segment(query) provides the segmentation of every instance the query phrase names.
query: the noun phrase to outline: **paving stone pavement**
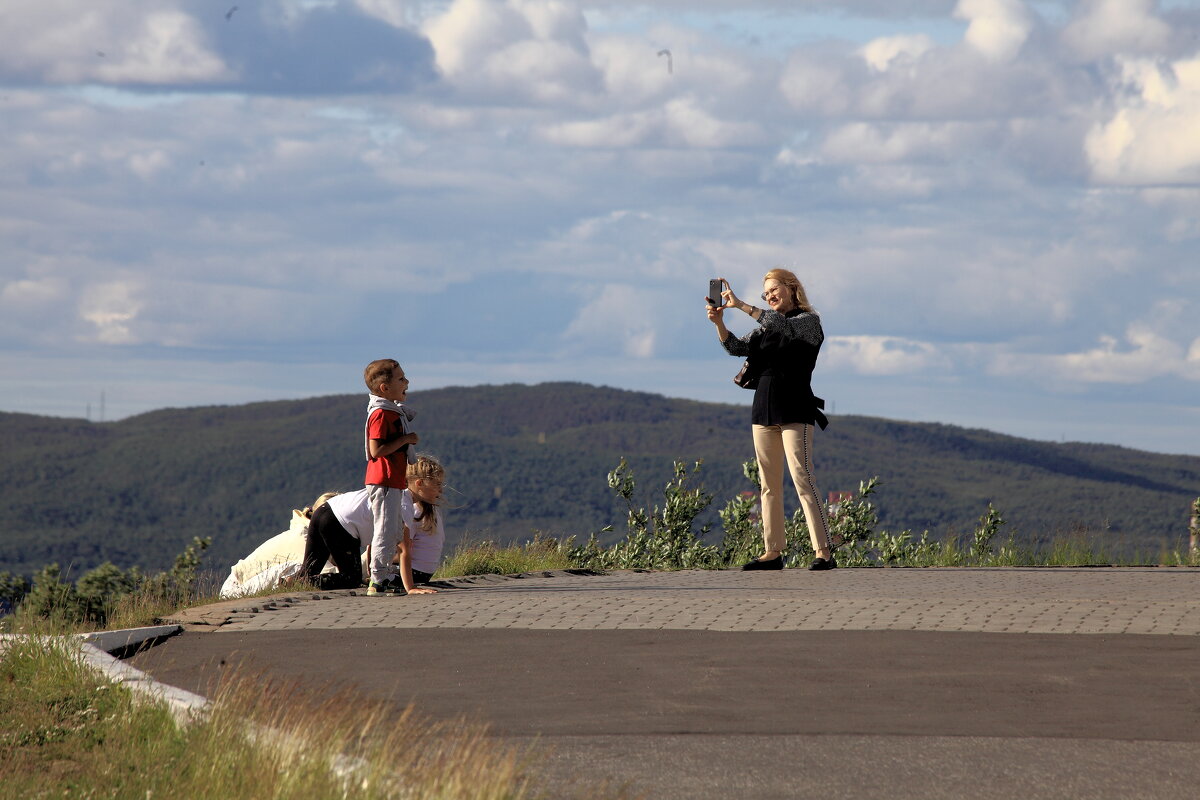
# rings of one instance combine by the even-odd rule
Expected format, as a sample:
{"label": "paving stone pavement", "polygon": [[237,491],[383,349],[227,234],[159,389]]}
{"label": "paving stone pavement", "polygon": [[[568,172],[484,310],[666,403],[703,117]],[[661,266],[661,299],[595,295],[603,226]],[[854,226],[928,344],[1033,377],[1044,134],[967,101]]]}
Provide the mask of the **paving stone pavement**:
{"label": "paving stone pavement", "polygon": [[438,595],[370,599],[362,593],[334,592],[317,595],[321,601],[274,603],[260,599],[230,603],[221,632],[303,629],[389,628],[507,628],[511,629],[777,631],[884,630],[957,631],[1011,633],[1200,635],[1200,569],[1152,567],[1144,568],[1018,568],[840,569],[819,574],[797,569],[774,572],[708,571],[647,572],[620,571],[598,576],[564,572],[535,573],[521,577],[487,576],[451,581]]}

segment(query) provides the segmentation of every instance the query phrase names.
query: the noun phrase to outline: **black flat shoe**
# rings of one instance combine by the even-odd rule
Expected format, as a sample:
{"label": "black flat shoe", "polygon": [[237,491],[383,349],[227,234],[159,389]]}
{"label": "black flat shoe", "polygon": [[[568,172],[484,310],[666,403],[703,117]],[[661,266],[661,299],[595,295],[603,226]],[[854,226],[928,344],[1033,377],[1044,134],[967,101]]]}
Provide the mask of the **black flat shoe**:
{"label": "black flat shoe", "polygon": [[740,568],[744,571],[761,570],[781,570],[783,566],[782,554],[772,559],[766,560],[760,560],[756,559],[746,563]]}
{"label": "black flat shoe", "polygon": [[827,560],[823,558],[816,558],[811,564],[808,569],[811,571],[828,570],[837,568],[837,563],[832,557]]}

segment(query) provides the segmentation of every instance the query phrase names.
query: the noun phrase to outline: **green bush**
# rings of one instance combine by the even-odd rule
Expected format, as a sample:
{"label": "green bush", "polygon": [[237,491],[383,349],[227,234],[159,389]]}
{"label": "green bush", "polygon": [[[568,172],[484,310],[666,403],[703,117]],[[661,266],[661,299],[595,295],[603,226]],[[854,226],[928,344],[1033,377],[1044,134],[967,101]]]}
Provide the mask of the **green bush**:
{"label": "green bush", "polygon": [[[600,548],[593,533],[586,545],[570,550],[570,557],[581,567],[597,569],[681,569],[716,568],[724,563],[718,547],[704,544],[692,530],[695,519],[712,502],[712,495],[699,488],[688,487],[689,473],[683,462],[674,462],[674,475],[664,488],[664,501],[662,506],[655,505],[648,511],[634,502],[636,483],[633,473],[623,457],[616,468],[608,474],[608,486],[625,501],[628,509],[626,537],[608,548]],[[689,474],[696,475],[702,466],[698,460]],[[700,537],[709,531],[708,525],[700,530]]]}
{"label": "green bush", "polygon": [[179,607],[194,596],[202,551],[209,546],[210,540],[197,537],[176,559],[170,571],[147,577],[137,566],[125,572],[111,563],[105,563],[85,573],[73,584],[65,580],[58,564],[48,564],[34,576],[31,587],[6,573],[0,576],[0,597],[11,602],[16,609],[6,625],[20,629],[31,627],[67,630],[79,627],[104,627],[118,610],[126,606],[142,606]]}
{"label": "green bush", "polygon": [[[635,503],[636,480],[624,458],[608,476],[608,486],[627,503],[627,536],[609,547],[601,547],[594,533],[583,546],[570,548],[569,555],[577,566],[598,569],[651,569],[728,568],[748,561],[762,552],[762,524],[757,491],[745,490],[731,498],[718,513],[723,529],[719,546],[707,545],[702,539],[710,529],[693,530],[696,518],[711,503],[712,495],[689,483],[700,474],[700,462],[689,472],[681,462],[675,462],[675,475],[664,488],[664,503],[649,510]],[[851,497],[827,508],[830,536],[838,563],[844,566],[997,566],[1038,562],[1036,553],[1018,551],[1011,541],[997,548],[996,538],[1006,519],[990,502],[973,531],[970,548],[964,551],[956,541],[936,542],[926,530],[918,536],[907,530],[896,533],[877,529],[879,518],[872,499],[880,485],[878,476],[859,483],[858,491]],[[798,509],[784,522],[788,548],[785,554],[785,567],[805,567],[814,556],[803,512]],[[1042,563],[1058,563],[1069,558],[1072,563],[1095,563],[1094,557],[1061,544],[1041,558]],[[754,490],[760,487],[756,460],[744,462],[742,472]]]}

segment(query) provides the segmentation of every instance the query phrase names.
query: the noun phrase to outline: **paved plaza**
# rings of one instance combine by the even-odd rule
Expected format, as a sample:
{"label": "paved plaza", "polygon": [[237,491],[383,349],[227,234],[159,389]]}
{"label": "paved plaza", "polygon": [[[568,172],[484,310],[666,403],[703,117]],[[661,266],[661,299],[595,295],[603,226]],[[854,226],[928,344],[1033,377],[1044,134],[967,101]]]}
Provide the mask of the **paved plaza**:
{"label": "paved plaza", "polygon": [[488,723],[492,735],[539,748],[552,797],[580,796],[603,781],[648,798],[739,797],[1036,798],[1194,798],[1200,790],[1200,570],[1184,568],[959,568],[951,569],[840,569],[824,573],[715,571],[582,573],[566,571],[512,577],[490,576],[453,580],[437,595],[379,599],[351,592],[302,593],[219,603],[181,614],[185,632],[129,660],[168,685],[206,694],[229,669],[260,671],[317,685],[333,681],[439,719],[462,715]]}
{"label": "paved plaza", "polygon": [[301,599],[232,601],[217,611],[229,615],[222,632],[308,629],[383,628],[504,628],[508,629],[773,631],[900,630],[1086,634],[1200,634],[1200,570],[1181,568],[948,568],[944,569],[840,569],[825,575],[796,570],[757,572],[695,570],[672,572],[624,571],[601,575],[582,575],[565,572],[541,573],[526,577],[485,576],[448,582],[452,588],[434,597],[370,598],[343,592],[326,593],[319,603]]}

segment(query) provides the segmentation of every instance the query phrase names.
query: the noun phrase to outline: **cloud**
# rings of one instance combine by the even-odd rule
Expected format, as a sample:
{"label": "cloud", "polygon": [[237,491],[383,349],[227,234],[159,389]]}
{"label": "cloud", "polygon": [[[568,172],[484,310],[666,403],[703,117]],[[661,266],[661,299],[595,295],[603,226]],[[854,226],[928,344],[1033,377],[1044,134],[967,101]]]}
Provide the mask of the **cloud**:
{"label": "cloud", "polygon": [[354,3],[343,0],[332,4],[304,7],[281,0],[274,0],[257,9],[251,8],[227,21],[220,15],[210,15],[204,20],[215,47],[235,74],[235,79],[214,87],[286,95],[409,92],[436,81],[431,44],[417,31],[380,22]]}
{"label": "cloud", "polygon": [[432,44],[438,69],[457,89],[493,101],[518,98],[537,103],[571,103],[581,95],[598,90],[601,84],[600,75],[592,63],[586,39],[587,22],[575,4],[553,0],[453,0],[442,14],[425,22],[422,30]]}
{"label": "cloud", "polygon": [[[0,27],[0,78],[27,84],[88,84],[190,91],[231,90],[285,94],[321,94],[378,91],[408,91],[435,79],[430,44],[417,32],[382,23],[349,0],[307,7],[282,0],[273,0],[242,9],[228,20],[218,7],[169,0],[160,3],[120,0],[82,6],[73,0],[16,0],[15,6],[6,8],[6,24]],[[369,9],[380,14],[379,3]]]}
{"label": "cloud", "polygon": [[935,47],[933,39],[926,34],[904,34],[877,38],[860,48],[859,53],[871,68],[878,72],[884,72],[896,65],[910,64]]}
{"label": "cloud", "polygon": [[1200,185],[1200,83],[1200,56],[1164,64],[1156,60],[1138,58],[1118,59],[1121,69],[1119,85],[1128,91],[1118,97],[1117,108],[1109,120],[1095,124],[1087,135],[1084,145],[1094,180],[1098,183],[1129,185],[1164,184]]}
{"label": "cloud", "polygon": [[1162,378],[1176,378],[1200,383],[1200,338],[1195,333],[1193,302],[1189,299],[1164,300],[1156,303],[1149,320],[1134,321],[1127,325],[1122,337],[1105,334],[1099,336],[1094,346],[1076,352],[1058,353],[1021,353],[1013,350],[998,352],[990,367],[993,374],[1022,376],[1058,384],[1114,384],[1135,385]]}
{"label": "cloud", "polygon": [[764,138],[761,129],[753,123],[727,121],[717,118],[690,96],[669,101],[659,110],[614,115],[606,118],[560,123],[545,127],[541,132],[543,139],[554,144],[577,147],[621,148],[651,146],[718,148],[759,143]]}
{"label": "cloud", "polygon": [[[1029,41],[1034,26],[1017,21],[1027,19],[1020,7],[1001,2],[963,0],[959,8],[970,12],[971,22],[961,43],[938,44],[928,35],[908,34],[877,38],[856,49],[829,44],[795,49],[789,54],[780,75],[779,90],[792,108],[803,115],[823,119],[908,119],[916,121],[1014,118],[1041,120],[1072,111],[1081,93],[1096,94],[1089,75],[1064,68],[1044,43]],[[1002,24],[1005,12],[1014,16],[1010,26]]]}
{"label": "cloud", "polygon": [[82,290],[79,305],[79,315],[82,320],[94,326],[94,341],[101,344],[112,345],[136,344],[139,340],[130,327],[143,307],[139,297],[140,287],[137,281],[112,281],[92,285]]}
{"label": "cloud", "polygon": [[852,122],[832,128],[821,145],[820,154],[825,161],[834,163],[863,164],[901,162],[945,161],[954,159],[961,153],[978,149],[995,131],[994,125],[989,123],[940,122],[936,123],[918,122],[880,123]]}
{"label": "cloud", "polygon": [[998,360],[994,368],[1002,374],[1053,376],[1054,380],[1087,383],[1108,383],[1139,384],[1159,377],[1175,375],[1192,380],[1200,380],[1200,360],[1195,356],[1200,349],[1194,341],[1188,352],[1181,344],[1167,339],[1141,326],[1131,326],[1125,333],[1126,349],[1116,337],[1103,336],[1096,347],[1082,352],[1059,355],[1035,355],[1009,356]]}
{"label": "cloud", "polygon": [[968,27],[964,35],[964,42],[987,59],[998,62],[1006,62],[1013,59],[1025,43],[1033,27],[1029,13],[1022,0],[960,0],[954,10],[954,17],[968,21]]}
{"label": "cloud", "polygon": [[1078,57],[1088,60],[1114,55],[1131,55],[1160,52],[1168,45],[1171,35],[1170,26],[1153,14],[1158,4],[1157,0],[1083,0],[1076,5],[1073,17],[1062,32],[1062,40]]}
{"label": "cloud", "polygon": [[618,351],[631,358],[648,359],[655,355],[658,336],[654,323],[657,316],[652,299],[644,289],[622,284],[606,284],[587,299],[564,333],[566,339],[585,345],[589,351],[611,352]]}
{"label": "cloud", "polygon": [[822,349],[823,364],[832,369],[867,375],[896,375],[948,370],[952,365],[951,359],[931,343],[890,336],[857,335],[853,336],[832,336],[827,338]]}
{"label": "cloud", "polygon": [[128,1],[83,6],[71,0],[13,0],[5,5],[4,25],[0,25],[0,78],[31,83],[69,84],[86,82],[144,85],[207,83],[226,79],[231,75],[200,24],[176,3],[149,4]]}

